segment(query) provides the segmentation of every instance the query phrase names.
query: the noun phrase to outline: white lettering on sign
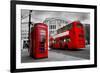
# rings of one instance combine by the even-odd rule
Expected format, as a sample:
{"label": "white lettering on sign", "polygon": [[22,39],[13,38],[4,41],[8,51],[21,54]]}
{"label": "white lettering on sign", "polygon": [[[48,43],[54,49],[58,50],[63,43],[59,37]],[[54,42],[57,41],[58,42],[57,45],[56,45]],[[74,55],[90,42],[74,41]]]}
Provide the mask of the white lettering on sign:
{"label": "white lettering on sign", "polygon": [[69,35],[69,31],[65,31],[65,32],[58,34],[52,37],[54,38],[61,37],[67,35]]}

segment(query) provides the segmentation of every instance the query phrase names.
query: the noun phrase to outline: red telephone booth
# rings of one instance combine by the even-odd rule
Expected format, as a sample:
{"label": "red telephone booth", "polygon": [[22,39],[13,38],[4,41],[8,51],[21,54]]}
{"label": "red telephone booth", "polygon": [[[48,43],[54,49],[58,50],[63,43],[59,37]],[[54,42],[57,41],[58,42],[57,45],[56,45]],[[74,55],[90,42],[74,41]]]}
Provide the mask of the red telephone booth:
{"label": "red telephone booth", "polygon": [[34,58],[44,58],[48,57],[48,26],[46,24],[42,23],[38,23],[34,24],[34,28],[33,26],[32,28],[30,36],[30,46],[29,50],[30,56],[32,56]]}

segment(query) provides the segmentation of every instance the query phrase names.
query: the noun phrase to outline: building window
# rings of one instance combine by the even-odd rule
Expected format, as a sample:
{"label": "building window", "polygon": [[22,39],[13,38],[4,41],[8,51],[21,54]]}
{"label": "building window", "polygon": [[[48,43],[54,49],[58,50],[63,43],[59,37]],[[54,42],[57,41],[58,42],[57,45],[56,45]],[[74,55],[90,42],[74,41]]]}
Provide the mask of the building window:
{"label": "building window", "polygon": [[56,29],[56,25],[52,25],[51,24],[50,29]]}
{"label": "building window", "polygon": [[54,30],[54,26],[53,24],[53,28]]}
{"label": "building window", "polygon": [[52,30],[52,26],[51,24],[51,28]]}
{"label": "building window", "polygon": [[56,26],[55,24],[55,28],[56,30]]}

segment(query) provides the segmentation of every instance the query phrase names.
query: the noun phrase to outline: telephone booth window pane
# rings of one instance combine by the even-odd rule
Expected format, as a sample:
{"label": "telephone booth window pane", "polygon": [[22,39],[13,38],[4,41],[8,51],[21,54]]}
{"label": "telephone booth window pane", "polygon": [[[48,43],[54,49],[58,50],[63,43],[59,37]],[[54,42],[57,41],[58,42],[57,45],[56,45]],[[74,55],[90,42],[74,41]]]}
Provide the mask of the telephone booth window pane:
{"label": "telephone booth window pane", "polygon": [[45,30],[41,30],[40,33],[40,51],[42,54],[45,50],[45,46],[46,38],[46,31]]}

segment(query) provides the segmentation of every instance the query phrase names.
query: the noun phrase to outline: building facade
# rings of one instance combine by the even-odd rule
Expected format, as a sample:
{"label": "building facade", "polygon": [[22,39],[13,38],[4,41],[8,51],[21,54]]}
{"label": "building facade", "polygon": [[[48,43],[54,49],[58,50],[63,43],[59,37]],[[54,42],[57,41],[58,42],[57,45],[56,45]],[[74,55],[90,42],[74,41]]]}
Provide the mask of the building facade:
{"label": "building facade", "polygon": [[59,18],[46,18],[44,21],[44,23],[48,25],[49,27],[49,36],[52,36],[57,34],[57,29],[58,29],[68,24],[68,22]]}

